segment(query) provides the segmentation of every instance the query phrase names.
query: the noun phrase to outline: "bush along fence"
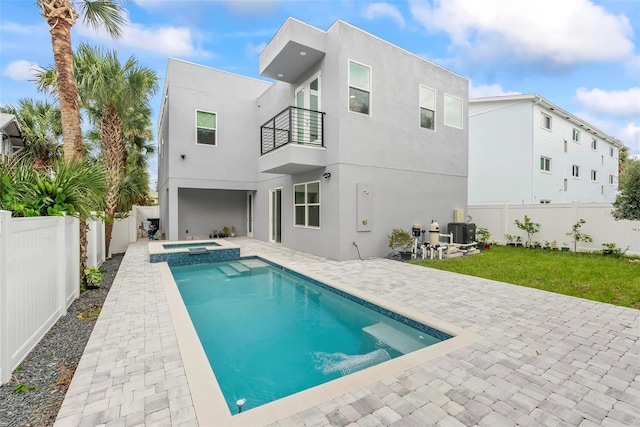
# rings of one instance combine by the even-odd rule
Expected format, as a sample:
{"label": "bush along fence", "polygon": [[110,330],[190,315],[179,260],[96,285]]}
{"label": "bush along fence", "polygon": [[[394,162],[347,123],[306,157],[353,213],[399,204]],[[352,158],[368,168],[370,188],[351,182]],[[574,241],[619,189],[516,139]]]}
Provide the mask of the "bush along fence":
{"label": "bush along fence", "polygon": [[[577,251],[590,252],[602,251],[613,246],[626,252],[627,255],[640,256],[640,221],[615,220],[611,214],[613,208],[612,204],[594,203],[584,204],[575,202],[566,204],[511,204],[489,205],[470,205],[467,212],[473,223],[486,228],[496,237],[496,242],[504,244],[510,242],[531,240],[530,244],[534,246],[537,243],[543,246],[547,243],[552,246],[570,248]],[[519,227],[515,221],[521,222]]]}

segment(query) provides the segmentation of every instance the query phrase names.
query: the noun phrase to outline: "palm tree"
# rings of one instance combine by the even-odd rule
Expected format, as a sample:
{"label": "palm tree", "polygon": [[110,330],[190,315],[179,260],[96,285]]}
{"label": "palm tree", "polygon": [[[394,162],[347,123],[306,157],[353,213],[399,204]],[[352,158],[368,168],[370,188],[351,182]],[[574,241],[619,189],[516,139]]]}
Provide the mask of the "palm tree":
{"label": "palm tree", "polygon": [[17,106],[8,105],[4,107],[0,107],[0,111],[15,115],[24,136],[26,146],[19,156],[22,161],[39,167],[47,165],[60,158],[61,152],[60,140],[62,133],[62,127],[60,115],[60,108],[46,101],[35,101],[31,98],[19,99]]}
{"label": "palm tree", "polygon": [[[158,89],[158,78],[156,72],[148,67],[140,66],[133,55],[122,65],[115,52],[82,44],[78,48],[74,59],[79,93],[82,106],[87,109],[90,120],[99,125],[102,157],[105,165],[106,177],[105,215],[112,220],[117,212],[121,181],[126,174],[125,163],[126,156],[125,131],[133,130],[135,134],[145,130],[145,127],[133,126],[130,118],[150,114],[149,101]],[[105,227],[106,254],[109,250],[113,224],[108,220]]]}
{"label": "palm tree", "polygon": [[[37,4],[50,28],[55,67],[57,74],[56,84],[61,113],[63,137],[64,158],[68,160],[73,158],[80,159],[84,157],[76,81],[74,74],[72,45],[71,40],[71,29],[79,16],[83,16],[83,22],[95,28],[104,27],[111,36],[118,38],[121,34],[121,27],[125,22],[123,10],[118,2],[110,0],[81,0],[75,2],[71,0],[38,0]],[[74,3],[78,5],[79,15]]]}

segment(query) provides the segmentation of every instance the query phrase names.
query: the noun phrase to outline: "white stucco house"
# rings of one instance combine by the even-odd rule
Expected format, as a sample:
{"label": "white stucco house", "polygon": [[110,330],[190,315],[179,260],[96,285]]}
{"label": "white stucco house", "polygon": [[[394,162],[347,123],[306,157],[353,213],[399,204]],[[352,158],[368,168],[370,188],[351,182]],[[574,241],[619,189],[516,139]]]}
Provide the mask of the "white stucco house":
{"label": "white stucco house", "polygon": [[259,55],[259,71],[264,80],[251,78],[175,59],[168,62],[158,127],[160,227],[169,240],[208,237],[213,230],[234,226],[237,233],[336,260],[388,255],[388,236],[394,227],[410,229],[413,223],[427,224],[434,218],[444,225],[454,219],[454,213],[467,208],[468,127],[468,79],[338,19],[326,32],[290,17]]}
{"label": "white stucco house", "polygon": [[592,125],[536,94],[524,94],[470,99],[469,104],[469,204],[521,203],[526,204],[537,203],[598,202],[605,203],[612,202],[616,199],[618,180],[618,152],[623,146],[621,142]]}

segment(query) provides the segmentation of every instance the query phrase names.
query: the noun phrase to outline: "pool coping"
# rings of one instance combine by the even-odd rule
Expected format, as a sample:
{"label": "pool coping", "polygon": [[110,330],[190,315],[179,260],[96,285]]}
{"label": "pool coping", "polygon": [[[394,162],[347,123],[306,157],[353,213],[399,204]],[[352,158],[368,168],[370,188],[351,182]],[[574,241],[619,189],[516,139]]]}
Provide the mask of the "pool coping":
{"label": "pool coping", "polygon": [[222,425],[235,426],[251,426],[269,424],[348,393],[353,392],[366,386],[439,357],[468,346],[484,338],[478,334],[392,302],[331,279],[321,278],[297,265],[295,266],[261,253],[260,258],[281,266],[403,316],[451,335],[449,339],[391,360],[271,402],[235,415],[230,414],[225,400],[189,316],[167,262],[157,263],[169,306],[197,419],[201,424],[213,420]]}
{"label": "pool coping", "polygon": [[[215,251],[227,249],[239,249],[239,246],[224,239],[207,239],[205,240],[170,241],[150,241],[148,245],[149,256],[151,257],[154,255],[189,252],[187,247],[177,247],[168,249],[163,247],[166,244],[185,244],[200,245],[210,251]],[[215,245],[211,245],[211,243],[215,243]]]}

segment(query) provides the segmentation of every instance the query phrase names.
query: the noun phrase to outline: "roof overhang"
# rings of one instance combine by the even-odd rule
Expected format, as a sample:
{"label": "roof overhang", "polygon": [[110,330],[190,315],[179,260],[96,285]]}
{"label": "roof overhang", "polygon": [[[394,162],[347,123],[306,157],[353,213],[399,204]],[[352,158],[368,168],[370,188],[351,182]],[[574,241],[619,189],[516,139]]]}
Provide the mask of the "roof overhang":
{"label": "roof overhang", "polygon": [[265,48],[260,56],[260,75],[285,82],[293,83],[315,64],[325,56],[325,32],[295,19],[289,18]]}

